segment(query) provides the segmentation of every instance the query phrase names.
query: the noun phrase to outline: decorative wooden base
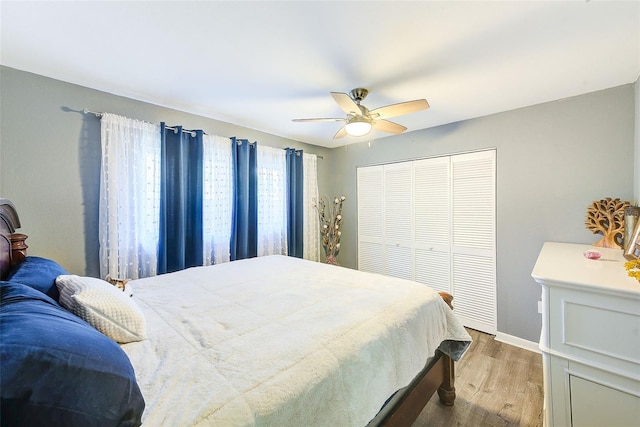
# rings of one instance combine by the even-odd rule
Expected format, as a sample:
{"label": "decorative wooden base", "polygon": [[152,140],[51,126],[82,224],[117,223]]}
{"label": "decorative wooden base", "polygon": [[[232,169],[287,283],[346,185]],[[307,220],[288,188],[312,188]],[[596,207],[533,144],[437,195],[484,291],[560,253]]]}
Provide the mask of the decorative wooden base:
{"label": "decorative wooden base", "polygon": [[11,253],[11,265],[16,265],[21,262],[26,258],[28,245],[25,242],[28,236],[24,234],[20,233],[15,233],[10,235],[12,255]]}
{"label": "decorative wooden base", "polygon": [[624,213],[626,208],[630,206],[628,202],[622,201],[618,198],[606,198],[598,201],[595,201],[588,207],[585,222],[586,228],[594,233],[602,233],[602,239],[592,245],[592,246],[610,248],[618,248],[623,247]]}

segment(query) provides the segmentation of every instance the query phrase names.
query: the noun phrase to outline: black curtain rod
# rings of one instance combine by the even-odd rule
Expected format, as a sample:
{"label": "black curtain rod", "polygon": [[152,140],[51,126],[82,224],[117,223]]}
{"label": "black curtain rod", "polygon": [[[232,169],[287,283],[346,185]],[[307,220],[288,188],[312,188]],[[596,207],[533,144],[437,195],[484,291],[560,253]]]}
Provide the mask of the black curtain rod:
{"label": "black curtain rod", "polygon": [[[284,150],[289,149],[293,149],[297,152],[300,151],[304,151],[301,149],[299,150],[292,147],[287,147],[283,149],[286,149]],[[315,156],[319,159],[324,160],[324,157],[321,155],[317,155]]]}
{"label": "black curtain rod", "polygon": [[[92,114],[99,118],[101,118],[102,117],[104,113],[100,112],[94,112],[87,109],[83,109],[84,114]],[[181,131],[186,133],[190,133],[193,136],[195,136],[196,132],[195,130],[182,129]],[[175,132],[177,132],[178,128],[170,126],[165,125],[165,129],[171,130]],[[146,123],[150,123],[152,122],[148,122]]]}
{"label": "black curtain rod", "polygon": [[[100,112],[94,112],[84,108],[83,113],[86,114],[92,114],[99,118],[101,118],[104,113]],[[191,133],[192,136],[195,136],[195,131],[193,130],[182,129],[182,133],[183,132]],[[165,129],[174,130],[172,131],[177,131],[177,128],[168,126],[165,125]],[[315,156],[319,159],[324,160],[324,157],[321,155],[317,155]],[[255,142],[251,143],[250,141],[250,144],[255,144]]]}

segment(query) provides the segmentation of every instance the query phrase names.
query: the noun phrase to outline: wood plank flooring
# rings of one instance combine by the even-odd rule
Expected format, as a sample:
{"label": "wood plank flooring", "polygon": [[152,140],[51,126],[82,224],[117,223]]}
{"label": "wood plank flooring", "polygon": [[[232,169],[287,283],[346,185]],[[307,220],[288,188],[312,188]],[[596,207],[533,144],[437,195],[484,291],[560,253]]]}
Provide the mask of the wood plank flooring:
{"label": "wood plank flooring", "polygon": [[453,408],[441,405],[436,394],[432,397],[412,427],[461,426],[465,427],[504,426],[542,427],[543,396],[542,359],[540,354],[499,342],[491,335],[468,329],[474,341],[461,361],[456,363],[456,400]]}

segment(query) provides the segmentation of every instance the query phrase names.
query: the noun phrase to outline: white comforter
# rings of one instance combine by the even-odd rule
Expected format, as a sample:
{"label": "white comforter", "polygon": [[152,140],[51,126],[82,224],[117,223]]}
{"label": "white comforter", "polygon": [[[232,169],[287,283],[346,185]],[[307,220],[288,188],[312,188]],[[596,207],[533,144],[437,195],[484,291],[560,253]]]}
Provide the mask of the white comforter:
{"label": "white comforter", "polygon": [[444,339],[470,341],[470,337],[438,294],[426,286],[407,281],[284,256],[269,256],[206,267],[191,268],[180,272],[130,282],[134,297],[146,316],[148,340],[122,346],[132,361],[146,404],[143,424],[149,426],[333,426],[366,426],[393,392],[409,383]]}

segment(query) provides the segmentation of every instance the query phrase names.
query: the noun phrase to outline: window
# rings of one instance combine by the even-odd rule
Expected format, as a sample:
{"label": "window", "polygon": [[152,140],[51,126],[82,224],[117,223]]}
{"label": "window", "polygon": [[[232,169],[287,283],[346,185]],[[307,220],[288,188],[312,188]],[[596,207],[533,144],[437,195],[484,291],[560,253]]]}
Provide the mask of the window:
{"label": "window", "polygon": [[285,150],[277,148],[258,146],[257,158],[258,192],[258,256],[277,254],[287,254],[287,220],[286,197],[286,155]]}
{"label": "window", "polygon": [[229,138],[207,135],[203,135],[203,242],[203,265],[217,264],[230,261],[230,246],[233,190],[231,142]]}

